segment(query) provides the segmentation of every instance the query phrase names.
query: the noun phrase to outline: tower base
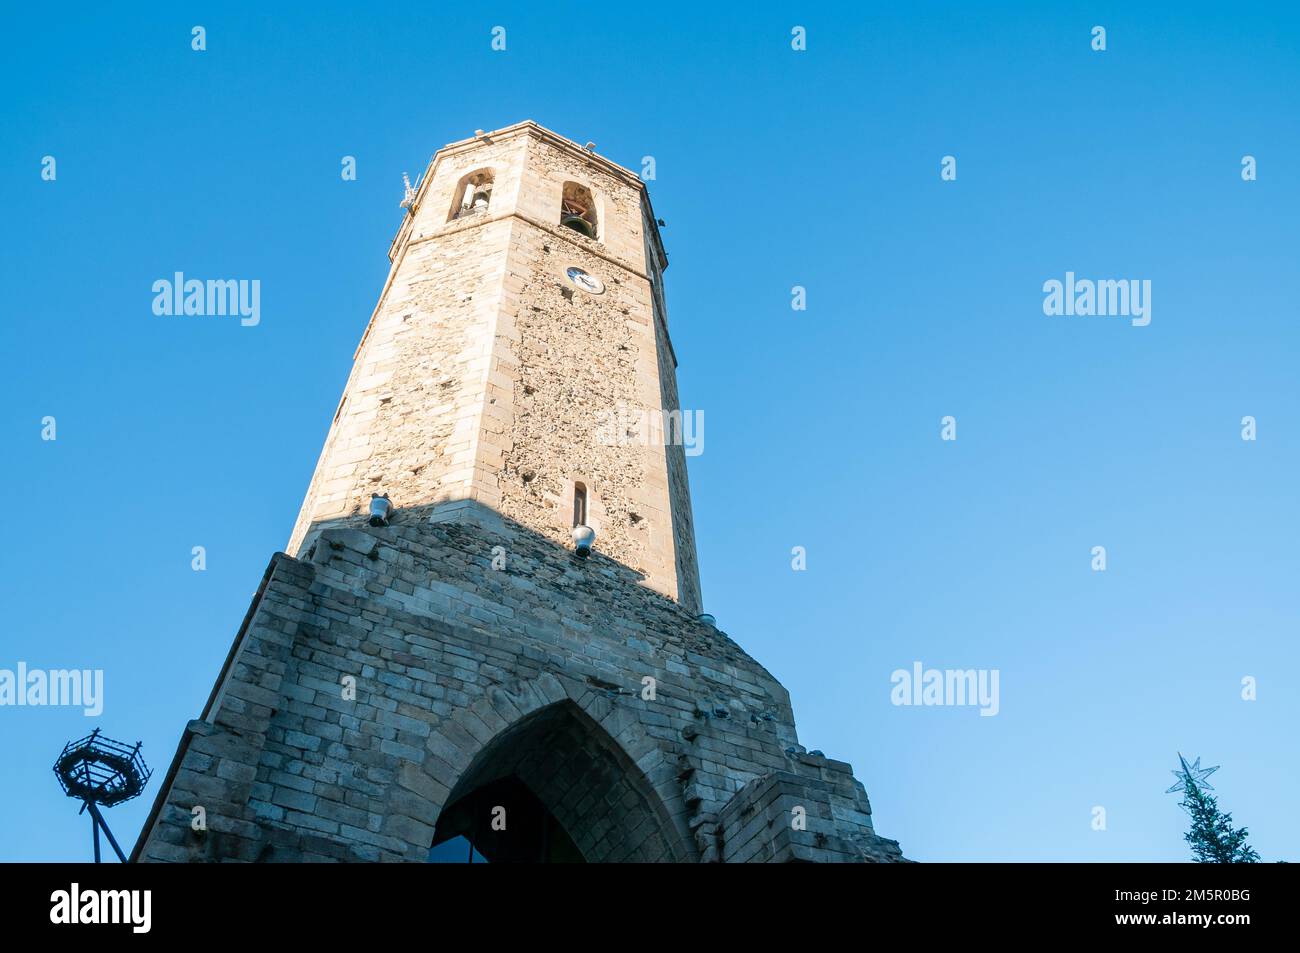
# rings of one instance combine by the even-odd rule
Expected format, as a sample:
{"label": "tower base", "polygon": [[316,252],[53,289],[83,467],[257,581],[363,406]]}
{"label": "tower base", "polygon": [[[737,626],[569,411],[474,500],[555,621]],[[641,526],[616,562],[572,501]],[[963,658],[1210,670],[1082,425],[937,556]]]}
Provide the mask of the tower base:
{"label": "tower base", "polygon": [[143,862],[426,861],[432,846],[467,840],[466,858],[610,861],[902,861],[898,844],[875,835],[867,795],[847,764],[806,752],[798,743],[788,695],[782,686],[723,633],[694,619],[675,602],[641,585],[637,573],[594,552],[587,560],[493,513],[469,513],[464,519],[398,510],[387,527],[370,527],[361,516],[313,528],[314,543],[302,559],[274,556],[201,718],[189,723],[132,858]]}

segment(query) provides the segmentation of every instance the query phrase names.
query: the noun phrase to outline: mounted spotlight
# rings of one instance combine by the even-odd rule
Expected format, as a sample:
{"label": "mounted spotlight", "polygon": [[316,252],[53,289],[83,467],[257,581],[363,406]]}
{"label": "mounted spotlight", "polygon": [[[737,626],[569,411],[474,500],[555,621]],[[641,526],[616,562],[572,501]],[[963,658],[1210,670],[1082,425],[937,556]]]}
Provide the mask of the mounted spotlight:
{"label": "mounted spotlight", "polygon": [[716,628],[716,619],[712,614],[706,613],[702,613],[696,616],[696,621],[700,622],[713,628]]}
{"label": "mounted spotlight", "polygon": [[576,554],[580,557],[585,558],[589,556],[596,537],[595,531],[590,527],[583,524],[573,527],[572,536],[575,546]]}
{"label": "mounted spotlight", "polygon": [[388,525],[388,518],[391,511],[391,503],[387,494],[380,495],[373,492],[370,502],[370,514],[369,525],[376,527]]}

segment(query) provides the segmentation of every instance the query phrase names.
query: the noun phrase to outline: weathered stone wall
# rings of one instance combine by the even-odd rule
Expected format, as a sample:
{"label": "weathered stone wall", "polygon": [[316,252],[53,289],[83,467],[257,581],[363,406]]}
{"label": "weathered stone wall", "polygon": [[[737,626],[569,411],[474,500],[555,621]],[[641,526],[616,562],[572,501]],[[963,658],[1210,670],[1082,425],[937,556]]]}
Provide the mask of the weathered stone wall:
{"label": "weathered stone wall", "polygon": [[822,863],[891,862],[901,861],[896,842],[884,840],[874,835],[868,801],[863,786],[852,777],[851,766],[813,754],[803,754],[794,759],[803,770],[799,773],[776,771],[751,781],[725,805],[720,816],[721,861],[728,863],[753,863],[817,862]]}
{"label": "weathered stone wall", "polygon": [[[672,533],[679,585],[678,598],[686,606],[703,606],[698,559],[693,523],[693,511],[689,489],[685,448],[682,443],[670,443],[665,448]],[[658,319],[653,323],[656,337],[660,388],[659,407],[681,410],[684,416],[693,412],[698,408],[682,408],[679,400],[676,376],[676,361],[667,330],[666,311],[662,300],[661,283],[657,281],[651,298]],[[704,435],[702,412],[693,430],[694,439],[702,441]]]}
{"label": "weathered stone wall", "polygon": [[[411,505],[472,498],[485,390],[505,268],[511,221],[504,211],[517,188],[522,144],[518,140],[486,146],[437,164],[420,191],[427,197],[404,227],[405,237],[363,340],[288,547],[295,554],[305,545],[308,528],[320,521],[367,510],[372,492],[388,493],[396,505]],[[492,167],[497,177],[488,214],[448,221],[457,182],[470,170]]]}
{"label": "weathered stone wall", "polygon": [[[599,551],[651,578],[653,587],[675,596],[670,510],[663,448],[628,439],[614,422],[621,412],[658,405],[657,374],[647,374],[643,362],[654,361],[654,341],[643,284],[578,245],[522,222],[512,238],[511,267],[523,277],[511,303],[517,305],[515,340],[501,340],[500,362],[513,376],[512,411],[500,437],[503,447],[500,513],[542,532],[563,545],[570,535],[574,482],[583,482],[589,494],[589,523],[596,531]],[[578,266],[606,283],[603,295],[587,294],[564,278],[568,266]]]}
{"label": "weathered stone wall", "polygon": [[[591,744],[616,750],[618,759],[589,760],[607,773],[623,810],[611,817],[604,797],[582,807],[584,791],[576,777],[565,791],[537,792],[594,859],[717,860],[727,855],[718,816],[735,794],[756,779],[779,771],[822,782],[826,762],[798,747],[787,692],[723,633],[695,621],[676,602],[639,586],[633,572],[601,556],[583,560],[516,526],[494,535],[476,521],[431,523],[422,512],[403,512],[389,528],[371,528],[358,517],[320,528],[310,560],[278,557],[205,716],[187,729],[174,775],[164,782],[156,822],[147,826],[136,852],[141,860],[424,860],[442,808],[462,777],[481,768],[494,740],[535,712],[571,705],[592,725]],[[894,859],[898,847],[871,835],[865,795],[853,831],[871,839],[857,859]],[[207,833],[190,829],[195,806],[206,811]],[[494,546],[510,546],[504,568],[493,569]],[[355,698],[345,698],[345,675],[355,680]],[[646,676],[656,679],[653,699],[644,698]],[[824,822],[841,824],[828,802]]]}
{"label": "weathered stone wall", "polygon": [[[682,451],[656,440],[610,443],[610,416],[676,410],[675,364],[661,313],[658,324],[648,269],[661,269],[657,238],[648,234],[644,188],[630,173],[526,124],[440,151],[420,185],[414,214],[405,221],[393,248],[394,267],[366,334],[288,548],[294,555],[310,545],[309,528],[321,521],[366,511],[371,493],[387,493],[396,507],[476,501],[564,545],[569,540],[574,482],[586,485],[599,549],[640,572],[646,585],[700,611],[700,589]],[[586,186],[597,200],[600,230],[594,240],[560,225],[563,186],[572,180]],[[465,218],[452,218],[458,186],[468,173],[490,169],[495,181],[488,209]],[[567,267],[578,266],[605,282],[604,294],[588,294],[566,278]]]}

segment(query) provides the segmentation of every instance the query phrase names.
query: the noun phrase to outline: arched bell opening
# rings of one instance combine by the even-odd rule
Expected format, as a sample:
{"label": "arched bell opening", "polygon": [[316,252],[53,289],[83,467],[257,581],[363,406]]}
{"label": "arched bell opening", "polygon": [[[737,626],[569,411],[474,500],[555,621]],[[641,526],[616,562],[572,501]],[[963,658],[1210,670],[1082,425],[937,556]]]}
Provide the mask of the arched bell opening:
{"label": "arched bell opening", "polygon": [[457,782],[438,819],[429,857],[434,862],[565,862],[674,861],[674,829],[658,797],[641,772],[603,728],[569,700],[547,706],[519,720],[485,745]]}
{"label": "arched bell opening", "polygon": [[592,239],[597,239],[599,234],[599,221],[595,199],[589,189],[578,183],[569,181],[563,187],[560,225],[574,230]]}
{"label": "arched bell opening", "polygon": [[457,184],[448,221],[486,213],[490,205],[494,181],[494,171],[489,168],[477,170],[462,177]]}

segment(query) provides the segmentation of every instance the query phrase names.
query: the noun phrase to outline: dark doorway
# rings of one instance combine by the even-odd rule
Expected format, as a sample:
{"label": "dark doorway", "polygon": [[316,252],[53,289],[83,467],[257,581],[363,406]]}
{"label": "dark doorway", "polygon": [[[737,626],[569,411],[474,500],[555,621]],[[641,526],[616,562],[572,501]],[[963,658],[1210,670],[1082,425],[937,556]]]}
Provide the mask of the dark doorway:
{"label": "dark doorway", "polygon": [[673,824],[642,771],[606,731],[574,703],[567,699],[544,706],[516,719],[484,744],[457,780],[437,820],[429,860],[443,862],[651,862],[690,858],[690,854],[675,837]]}
{"label": "dark doorway", "polygon": [[429,856],[430,862],[552,863],[583,863],[584,858],[565,830],[534,794],[518,778],[501,779],[481,787],[448,808],[440,817],[434,843]]}

